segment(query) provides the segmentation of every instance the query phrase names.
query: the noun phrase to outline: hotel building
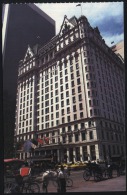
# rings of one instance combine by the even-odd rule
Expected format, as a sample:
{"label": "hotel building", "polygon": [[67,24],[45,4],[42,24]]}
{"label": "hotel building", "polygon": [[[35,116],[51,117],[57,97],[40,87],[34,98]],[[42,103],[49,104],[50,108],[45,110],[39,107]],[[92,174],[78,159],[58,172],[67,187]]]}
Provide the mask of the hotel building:
{"label": "hotel building", "polygon": [[[35,133],[43,140],[43,144],[39,144],[31,155],[37,157],[45,156],[50,154],[58,161],[65,161],[67,162],[74,161],[103,160],[119,156],[124,156],[125,152],[125,145],[124,141],[125,135],[124,125],[125,121],[124,114],[124,65],[120,58],[106,45],[104,40],[101,35],[98,28],[92,28],[89,23],[86,17],[82,15],[78,20],[75,16],[70,19],[65,16],[59,33],[55,36],[46,44],[40,47],[36,47],[32,48],[29,46],[22,61],[19,62],[17,93],[15,138],[18,142],[32,139]],[[21,150],[17,151],[20,158],[25,158],[29,155]],[[45,136],[49,141],[44,141]]]}

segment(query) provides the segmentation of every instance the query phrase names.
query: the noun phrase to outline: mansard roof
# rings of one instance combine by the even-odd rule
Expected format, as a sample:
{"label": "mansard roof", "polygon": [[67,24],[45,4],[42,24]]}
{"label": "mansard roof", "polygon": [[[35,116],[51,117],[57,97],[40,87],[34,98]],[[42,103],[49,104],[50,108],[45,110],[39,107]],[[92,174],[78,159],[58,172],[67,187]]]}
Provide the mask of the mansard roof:
{"label": "mansard roof", "polygon": [[34,56],[34,52],[28,44],[28,47],[24,58],[23,61],[24,62],[28,60],[30,60],[28,59]]}
{"label": "mansard roof", "polygon": [[69,20],[65,14],[63,22],[61,26],[60,31],[58,35],[59,35],[59,37],[63,35],[63,34],[67,32],[71,29],[74,28],[75,25],[77,25],[77,18],[74,16],[70,19]]}
{"label": "mansard roof", "polygon": [[50,50],[55,47],[57,39],[58,39],[58,35],[55,36],[47,43],[40,48],[38,53],[40,54],[45,53],[45,52]]}

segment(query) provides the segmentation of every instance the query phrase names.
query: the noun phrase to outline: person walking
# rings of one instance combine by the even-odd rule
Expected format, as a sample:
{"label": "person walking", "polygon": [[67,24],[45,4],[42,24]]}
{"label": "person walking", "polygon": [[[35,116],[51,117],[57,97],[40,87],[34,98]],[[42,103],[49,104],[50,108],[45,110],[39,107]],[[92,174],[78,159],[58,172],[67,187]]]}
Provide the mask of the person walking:
{"label": "person walking", "polygon": [[66,182],[64,169],[63,165],[61,165],[61,169],[58,173],[58,187],[57,192],[64,192],[65,194],[66,190]]}

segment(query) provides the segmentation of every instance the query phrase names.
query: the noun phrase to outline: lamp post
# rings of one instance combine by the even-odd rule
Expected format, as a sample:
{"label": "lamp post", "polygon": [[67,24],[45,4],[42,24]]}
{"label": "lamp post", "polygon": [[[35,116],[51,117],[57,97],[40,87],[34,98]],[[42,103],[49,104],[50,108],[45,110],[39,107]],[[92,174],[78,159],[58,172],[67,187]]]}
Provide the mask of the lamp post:
{"label": "lamp post", "polygon": [[60,164],[62,161],[62,152],[63,146],[62,142],[59,142],[60,150]]}

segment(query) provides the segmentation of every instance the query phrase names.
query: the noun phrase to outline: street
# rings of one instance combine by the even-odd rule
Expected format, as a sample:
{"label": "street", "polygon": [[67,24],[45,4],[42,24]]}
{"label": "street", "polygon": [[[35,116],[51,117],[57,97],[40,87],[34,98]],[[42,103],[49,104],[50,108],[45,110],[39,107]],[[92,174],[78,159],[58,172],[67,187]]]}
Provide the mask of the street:
{"label": "street", "polygon": [[[126,191],[126,178],[125,174],[124,176],[117,177],[116,174],[114,174],[112,179],[109,179],[98,182],[95,182],[93,178],[91,177],[90,181],[85,181],[82,176],[83,175],[83,171],[72,171],[71,174],[70,178],[73,180],[73,187],[67,187],[67,192],[101,192],[118,191]],[[53,192],[57,192],[56,186],[55,188],[52,183],[53,182],[50,182],[48,187],[48,191],[49,193]],[[41,190],[42,193],[42,184],[40,184]]]}

